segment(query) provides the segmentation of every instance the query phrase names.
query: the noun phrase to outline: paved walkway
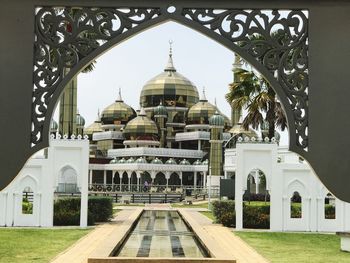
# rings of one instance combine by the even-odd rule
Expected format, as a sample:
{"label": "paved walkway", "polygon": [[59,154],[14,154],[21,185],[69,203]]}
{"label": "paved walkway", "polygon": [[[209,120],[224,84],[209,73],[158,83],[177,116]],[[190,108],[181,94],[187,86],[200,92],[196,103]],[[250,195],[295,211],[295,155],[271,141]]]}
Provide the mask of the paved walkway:
{"label": "paved walkway", "polygon": [[223,248],[225,252],[230,254],[234,258],[236,259],[237,263],[268,263],[269,261],[263,257],[255,250],[245,242],[234,234],[230,229],[218,224],[212,224],[212,221],[210,219],[196,211],[188,211],[191,217],[203,227],[205,232]]}
{"label": "paved walkway", "polygon": [[135,210],[135,207],[134,210],[123,210],[119,212],[114,220],[109,223],[103,224],[98,226],[91,232],[79,240],[74,244],[51,261],[53,263],[86,263],[87,259],[90,255],[100,244],[104,239],[108,236],[117,228],[122,226],[123,224]]}
{"label": "paved walkway", "polygon": [[[207,242],[213,250],[215,255],[224,253],[223,257],[225,258],[236,259],[236,263],[268,263],[268,261],[259,254],[251,247],[233,233],[230,229],[217,224],[212,224],[211,220],[197,211],[190,209],[183,209],[189,219],[197,226],[200,236],[204,237],[203,242]],[[112,237],[114,240],[117,233],[121,233],[125,232],[125,228],[128,228],[131,221],[135,219],[135,214],[139,208],[134,208],[120,211],[112,222],[98,226],[92,231],[54,259],[51,263],[87,263],[87,258],[94,254],[94,252],[101,250],[101,247],[105,248],[104,243],[112,243],[108,240]],[[165,209],[169,207],[156,205],[152,205],[146,209]]]}

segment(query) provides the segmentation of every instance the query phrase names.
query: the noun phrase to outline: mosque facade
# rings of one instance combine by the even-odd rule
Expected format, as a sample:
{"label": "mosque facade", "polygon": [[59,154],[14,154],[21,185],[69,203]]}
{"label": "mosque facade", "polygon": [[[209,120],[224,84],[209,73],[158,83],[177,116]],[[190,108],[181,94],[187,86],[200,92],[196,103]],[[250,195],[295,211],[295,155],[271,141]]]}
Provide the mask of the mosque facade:
{"label": "mosque facade", "polygon": [[[89,183],[96,185],[106,185],[117,190],[139,191],[145,184],[161,185],[170,191],[183,186],[191,186],[195,188],[206,187],[209,175],[212,175],[211,185],[219,185],[219,179],[223,174],[223,146],[232,140],[232,137],[238,134],[251,137],[256,135],[254,130],[244,131],[239,122],[240,113],[233,113],[233,120],[221,113],[217,105],[208,101],[205,94],[205,90],[199,92],[196,86],[188,79],[177,71],[174,65],[171,47],[168,60],[163,72],[146,82],[140,93],[140,109],[136,110],[123,101],[120,89],[115,101],[104,109],[98,115],[95,122],[84,128],[85,122],[84,118],[78,113],[75,121],[76,125],[76,134],[89,136],[90,147]],[[54,120],[51,125],[51,132],[55,133],[58,128]]]}

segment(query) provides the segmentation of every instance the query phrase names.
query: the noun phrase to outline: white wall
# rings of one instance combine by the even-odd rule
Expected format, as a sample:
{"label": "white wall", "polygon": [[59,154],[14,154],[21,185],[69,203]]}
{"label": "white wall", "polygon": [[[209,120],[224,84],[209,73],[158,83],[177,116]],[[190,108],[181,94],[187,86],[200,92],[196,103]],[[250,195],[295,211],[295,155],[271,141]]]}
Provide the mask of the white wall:
{"label": "white wall", "polygon": [[[77,175],[77,182],[81,192],[82,200],[81,226],[87,226],[87,211],[88,181],[89,143],[87,139],[55,139],[51,138],[47,158],[31,157],[15,179],[4,190],[0,192],[0,226],[42,226],[49,227],[53,226],[53,207],[54,193],[58,185],[59,176],[65,168],[69,167],[75,170]],[[30,187],[33,191],[33,214],[22,214],[22,195],[23,191],[26,187]]]}
{"label": "white wall", "polygon": [[[277,144],[268,142],[240,142],[235,149],[227,149],[225,152],[225,172],[236,172],[235,180],[236,228],[243,229],[243,213],[242,209],[243,195],[246,189],[248,176],[251,171],[257,169],[261,170],[266,175],[266,188],[270,194],[270,229],[273,231],[321,231],[325,232],[350,231],[350,204],[336,199],[335,203],[336,209],[336,219],[325,219],[324,204],[326,196],[329,192],[318,179],[309,165],[305,162],[300,161],[298,155],[278,148]],[[302,218],[291,218],[290,214],[291,198],[296,190],[302,196]]]}

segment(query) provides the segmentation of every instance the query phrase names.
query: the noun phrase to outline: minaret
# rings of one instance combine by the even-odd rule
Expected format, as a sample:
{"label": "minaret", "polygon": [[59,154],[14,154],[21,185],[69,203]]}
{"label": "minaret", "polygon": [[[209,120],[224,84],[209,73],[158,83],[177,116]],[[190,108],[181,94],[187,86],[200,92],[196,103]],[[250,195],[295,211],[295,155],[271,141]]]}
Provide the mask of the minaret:
{"label": "minaret", "polygon": [[[59,120],[59,132],[62,136],[66,134],[70,136],[76,132],[76,126],[77,104],[77,77],[74,77],[67,85],[64,90],[62,94],[60,99]],[[68,74],[68,70],[65,70],[65,74]]]}
{"label": "minaret", "polygon": [[[239,73],[241,72],[243,64],[242,61],[241,57],[239,55],[235,54],[235,60],[234,62],[232,72],[233,70],[233,83],[237,83],[241,82],[241,79]],[[240,109],[234,109],[231,105],[231,114],[232,126],[239,124],[242,114],[242,110]]]}
{"label": "minaret", "polygon": [[157,124],[158,128],[160,132],[160,147],[163,148],[165,147],[166,139],[166,120],[168,116],[166,107],[164,106],[163,105],[161,101],[158,107],[154,108],[154,118]]}
{"label": "minaret", "polygon": [[223,135],[224,121],[224,117],[217,112],[219,111],[216,111],[214,115],[209,119],[210,131],[210,146],[209,169],[209,174],[212,176],[221,176],[223,173]]}

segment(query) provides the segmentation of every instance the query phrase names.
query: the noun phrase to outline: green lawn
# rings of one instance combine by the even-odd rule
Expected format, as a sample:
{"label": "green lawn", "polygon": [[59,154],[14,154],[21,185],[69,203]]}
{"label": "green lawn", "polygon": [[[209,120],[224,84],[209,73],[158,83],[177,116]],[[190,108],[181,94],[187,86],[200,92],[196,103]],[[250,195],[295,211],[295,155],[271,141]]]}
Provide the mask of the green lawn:
{"label": "green lawn", "polygon": [[192,205],[179,203],[175,203],[171,204],[172,207],[177,208],[206,208],[207,210],[208,206],[208,204],[206,201],[205,203],[193,204]]}
{"label": "green lawn", "polygon": [[140,203],[135,203],[123,204],[119,203],[115,203],[114,202],[113,207],[126,206],[139,206],[144,207],[145,205],[146,204]]}
{"label": "green lawn", "polygon": [[24,262],[29,263],[33,262],[38,263],[43,262],[48,262],[58,254],[63,251],[84,235],[88,233],[91,229],[30,229],[32,228],[24,229],[10,229],[0,228],[0,262],[3,263],[20,263]]}
{"label": "green lawn", "polygon": [[212,212],[210,211],[202,211],[204,212],[199,212],[202,214],[207,217],[213,221],[215,221],[215,218]]}
{"label": "green lawn", "polygon": [[235,232],[236,235],[240,237],[273,263],[319,263],[323,262],[336,263],[350,263],[350,253],[342,252],[340,250],[340,238],[333,234],[283,233],[253,232]]}

